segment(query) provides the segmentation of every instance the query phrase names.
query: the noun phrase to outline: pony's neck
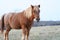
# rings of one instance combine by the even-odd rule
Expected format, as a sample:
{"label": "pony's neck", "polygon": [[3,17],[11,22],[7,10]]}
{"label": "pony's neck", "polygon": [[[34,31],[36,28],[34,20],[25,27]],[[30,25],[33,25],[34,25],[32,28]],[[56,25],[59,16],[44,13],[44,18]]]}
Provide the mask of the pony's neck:
{"label": "pony's neck", "polygon": [[28,18],[30,18],[32,14],[32,8],[30,7],[28,8],[24,11],[24,15]]}
{"label": "pony's neck", "polygon": [[34,17],[32,13],[32,8],[30,7],[25,10],[24,11],[24,15],[27,19],[28,17],[28,19],[31,23],[34,19]]}
{"label": "pony's neck", "polygon": [[33,22],[34,20],[34,16],[33,15],[29,18],[28,18],[30,22]]}

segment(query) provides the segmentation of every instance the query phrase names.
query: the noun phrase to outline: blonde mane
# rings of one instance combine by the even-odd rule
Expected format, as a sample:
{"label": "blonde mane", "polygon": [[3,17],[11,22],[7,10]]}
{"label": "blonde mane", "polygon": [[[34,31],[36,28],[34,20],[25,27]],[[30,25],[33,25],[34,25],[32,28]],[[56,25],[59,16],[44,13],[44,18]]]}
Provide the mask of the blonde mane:
{"label": "blonde mane", "polygon": [[32,14],[32,8],[30,7],[26,9],[24,13],[24,15],[28,18],[30,18]]}

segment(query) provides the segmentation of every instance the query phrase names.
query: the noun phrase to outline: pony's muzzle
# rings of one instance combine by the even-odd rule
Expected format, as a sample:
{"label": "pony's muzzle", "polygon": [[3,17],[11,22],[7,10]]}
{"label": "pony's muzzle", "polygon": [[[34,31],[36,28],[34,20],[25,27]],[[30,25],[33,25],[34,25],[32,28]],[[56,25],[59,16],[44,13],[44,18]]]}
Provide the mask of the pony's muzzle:
{"label": "pony's muzzle", "polygon": [[40,18],[35,19],[37,20],[38,23],[40,20]]}

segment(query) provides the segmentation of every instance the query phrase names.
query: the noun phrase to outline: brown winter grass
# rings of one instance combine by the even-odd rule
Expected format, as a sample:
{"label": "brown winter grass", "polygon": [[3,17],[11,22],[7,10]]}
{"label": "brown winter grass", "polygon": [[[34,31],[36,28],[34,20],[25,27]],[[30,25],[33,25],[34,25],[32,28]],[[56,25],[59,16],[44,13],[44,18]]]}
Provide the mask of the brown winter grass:
{"label": "brown winter grass", "polygon": [[[41,26],[43,27],[39,26],[41,27],[32,27],[31,31],[30,32],[29,40],[60,40],[60,26]],[[9,40],[21,40],[22,32],[22,30],[11,30],[9,33]],[[3,34],[0,34],[0,40],[4,40]]]}

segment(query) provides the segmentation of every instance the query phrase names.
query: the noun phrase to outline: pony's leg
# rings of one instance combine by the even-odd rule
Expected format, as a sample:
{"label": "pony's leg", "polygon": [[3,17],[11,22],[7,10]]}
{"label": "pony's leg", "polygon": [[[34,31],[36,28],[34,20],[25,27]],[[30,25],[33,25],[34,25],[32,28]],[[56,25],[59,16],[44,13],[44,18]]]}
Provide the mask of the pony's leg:
{"label": "pony's leg", "polygon": [[22,36],[22,40],[25,40],[25,33],[23,31]]}
{"label": "pony's leg", "polygon": [[7,40],[9,40],[8,36],[10,29],[7,29],[4,35],[4,39]]}
{"label": "pony's leg", "polygon": [[28,40],[29,34],[29,30],[26,30],[26,40]]}
{"label": "pony's leg", "polygon": [[26,38],[24,39],[29,40],[29,34],[31,27],[27,27],[29,28],[26,28]]}
{"label": "pony's leg", "polygon": [[22,27],[22,40],[25,40],[25,37],[26,33],[24,25]]}

